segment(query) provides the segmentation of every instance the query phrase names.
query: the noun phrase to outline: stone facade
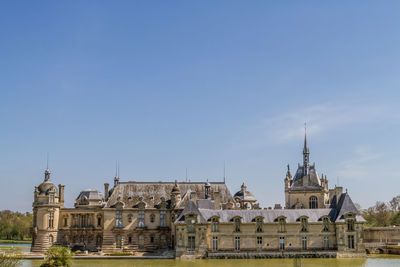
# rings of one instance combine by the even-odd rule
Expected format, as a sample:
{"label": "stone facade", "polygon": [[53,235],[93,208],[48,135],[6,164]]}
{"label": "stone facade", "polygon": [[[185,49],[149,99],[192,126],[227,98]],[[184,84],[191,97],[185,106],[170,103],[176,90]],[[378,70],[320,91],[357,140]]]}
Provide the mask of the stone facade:
{"label": "stone facade", "polygon": [[96,190],[90,189],[84,190],[78,195],[74,208],[64,208],[64,186],[60,185],[58,189],[50,182],[50,171],[46,169],[44,182],[35,188],[33,205],[34,219],[32,251],[42,252],[51,245],[61,245],[70,247],[75,250],[101,251],[105,253],[124,252],[176,250],[176,256],[209,257],[213,258],[226,257],[270,257],[277,255],[332,257],[339,253],[357,255],[364,252],[362,232],[364,221],[347,192],[340,187],[329,190],[326,176],[319,177],[314,165],[309,165],[309,150],[305,139],[303,153],[303,162],[292,179],[289,167],[284,180],[285,208],[275,204],[275,209],[267,208],[261,209],[255,198],[244,183],[233,196],[224,182],[120,182],[118,175],[114,179],[114,186],[110,189],[108,184],[104,184],[104,195]]}

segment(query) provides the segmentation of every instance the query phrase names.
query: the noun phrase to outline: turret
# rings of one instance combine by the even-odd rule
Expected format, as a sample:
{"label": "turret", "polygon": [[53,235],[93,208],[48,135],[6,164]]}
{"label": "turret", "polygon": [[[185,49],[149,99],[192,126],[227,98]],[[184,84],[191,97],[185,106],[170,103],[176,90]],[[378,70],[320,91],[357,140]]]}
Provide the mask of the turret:
{"label": "turret", "polygon": [[172,207],[174,207],[178,205],[180,203],[181,199],[181,193],[177,182],[175,179],[175,183],[171,191],[171,203]]}

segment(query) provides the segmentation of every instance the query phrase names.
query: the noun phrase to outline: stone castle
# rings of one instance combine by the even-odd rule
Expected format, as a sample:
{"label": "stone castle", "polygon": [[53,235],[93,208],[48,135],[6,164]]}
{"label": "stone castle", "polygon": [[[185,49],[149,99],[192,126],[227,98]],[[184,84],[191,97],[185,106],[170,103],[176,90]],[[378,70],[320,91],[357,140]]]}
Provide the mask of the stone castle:
{"label": "stone castle", "polygon": [[91,189],[80,192],[72,209],[64,207],[64,185],[55,186],[50,180],[50,171],[46,168],[44,180],[34,191],[33,213],[34,217],[32,247],[32,252],[42,252],[52,245],[66,246],[76,250],[85,250],[105,253],[126,252],[147,252],[174,251],[177,257],[188,255],[212,258],[275,257],[336,257],[340,255],[362,255],[364,251],[362,234],[364,221],[347,192],[343,192],[343,187],[328,188],[328,180],[326,176],[319,176],[314,165],[309,162],[310,153],[305,136],[303,152],[303,161],[292,178],[289,166],[284,181],[285,203],[284,208],[276,204],[274,208],[261,208],[244,183],[238,192],[232,195],[224,182],[121,182],[117,175],[114,179],[114,185],[104,184],[104,193]]}

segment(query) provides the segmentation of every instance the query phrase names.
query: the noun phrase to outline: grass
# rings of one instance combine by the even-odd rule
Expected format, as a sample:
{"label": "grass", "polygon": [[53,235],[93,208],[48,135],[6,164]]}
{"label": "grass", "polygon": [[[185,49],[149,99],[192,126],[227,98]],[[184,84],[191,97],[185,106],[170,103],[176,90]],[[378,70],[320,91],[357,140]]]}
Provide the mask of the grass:
{"label": "grass", "polygon": [[0,244],[31,244],[32,240],[14,240],[0,239]]}

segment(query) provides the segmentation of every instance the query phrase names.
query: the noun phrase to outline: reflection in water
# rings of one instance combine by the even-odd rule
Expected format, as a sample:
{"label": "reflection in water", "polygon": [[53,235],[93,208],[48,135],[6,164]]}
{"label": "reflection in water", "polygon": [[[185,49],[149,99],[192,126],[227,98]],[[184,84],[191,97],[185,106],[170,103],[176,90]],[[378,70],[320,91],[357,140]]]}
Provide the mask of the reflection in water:
{"label": "reflection in water", "polygon": [[[368,267],[373,266],[381,267],[394,266],[400,266],[400,257],[383,257],[381,258],[353,259],[278,259],[236,260],[139,260],[135,259],[131,260],[74,260],[72,266],[81,267],[87,266],[104,267],[109,266],[128,267],[212,267],[277,267],[318,267],[322,266],[327,267],[353,267],[364,266]],[[29,261],[28,260],[23,262],[23,267],[39,267],[42,261],[37,260]]]}

